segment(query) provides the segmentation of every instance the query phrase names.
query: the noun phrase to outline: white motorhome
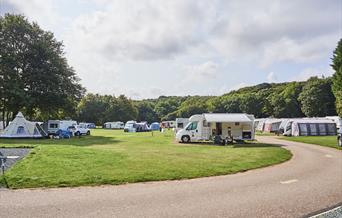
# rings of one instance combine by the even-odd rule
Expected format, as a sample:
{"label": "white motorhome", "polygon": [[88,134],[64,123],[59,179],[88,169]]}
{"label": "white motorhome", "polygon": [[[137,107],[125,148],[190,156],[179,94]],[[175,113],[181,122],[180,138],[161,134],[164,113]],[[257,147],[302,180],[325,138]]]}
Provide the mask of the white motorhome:
{"label": "white motorhome", "polygon": [[223,139],[230,138],[234,140],[254,140],[255,133],[254,130],[254,116],[249,114],[227,113],[207,113],[205,114],[200,114],[191,116],[188,121],[190,121],[186,127],[177,132],[176,137],[177,141],[182,142],[192,142],[213,140],[214,137],[219,136]]}
{"label": "white motorhome", "polygon": [[176,118],[176,123],[175,132],[177,132],[185,127],[189,122],[189,118]]}

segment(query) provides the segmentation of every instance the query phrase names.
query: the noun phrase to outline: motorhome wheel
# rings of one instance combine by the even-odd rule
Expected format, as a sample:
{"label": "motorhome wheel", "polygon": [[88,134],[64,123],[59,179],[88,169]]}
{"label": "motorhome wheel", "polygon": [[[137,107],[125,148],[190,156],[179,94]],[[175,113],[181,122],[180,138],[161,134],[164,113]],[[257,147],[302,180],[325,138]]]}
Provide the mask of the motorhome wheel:
{"label": "motorhome wheel", "polygon": [[184,137],[183,135],[181,139],[183,143],[188,143],[190,141],[190,137],[186,135]]}

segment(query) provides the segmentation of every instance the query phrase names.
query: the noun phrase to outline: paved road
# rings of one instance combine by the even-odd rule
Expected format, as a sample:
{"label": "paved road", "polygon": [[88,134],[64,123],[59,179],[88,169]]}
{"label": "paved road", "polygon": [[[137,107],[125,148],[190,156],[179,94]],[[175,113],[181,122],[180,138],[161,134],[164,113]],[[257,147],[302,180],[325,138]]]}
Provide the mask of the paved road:
{"label": "paved road", "polygon": [[322,209],[327,208],[342,202],[342,152],[334,149],[317,146],[279,140],[268,137],[258,137],[261,142],[282,144],[286,148],[291,150],[294,156],[290,161],[279,165],[232,175],[188,180],[145,183],[113,186],[30,190],[0,191],[0,217],[7,217],[300,217]]}

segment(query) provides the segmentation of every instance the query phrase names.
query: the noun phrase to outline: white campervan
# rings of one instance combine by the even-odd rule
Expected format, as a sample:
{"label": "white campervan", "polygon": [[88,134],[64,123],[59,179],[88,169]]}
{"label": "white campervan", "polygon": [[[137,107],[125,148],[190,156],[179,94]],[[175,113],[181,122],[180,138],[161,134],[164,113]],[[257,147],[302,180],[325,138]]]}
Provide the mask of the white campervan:
{"label": "white campervan", "polygon": [[218,136],[223,139],[230,137],[234,140],[254,140],[254,116],[249,114],[227,113],[208,113],[204,114],[193,115],[189,118],[189,122],[187,126],[183,129],[179,130],[176,135],[177,141],[184,142],[189,142],[206,141],[211,140],[215,137]]}

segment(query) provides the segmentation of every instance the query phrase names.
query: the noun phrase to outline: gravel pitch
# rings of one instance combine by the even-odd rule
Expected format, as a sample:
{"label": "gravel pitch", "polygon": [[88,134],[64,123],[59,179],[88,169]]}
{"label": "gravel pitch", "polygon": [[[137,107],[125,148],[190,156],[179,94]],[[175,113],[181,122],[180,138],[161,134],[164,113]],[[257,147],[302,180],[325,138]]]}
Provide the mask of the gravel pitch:
{"label": "gravel pitch", "polygon": [[25,157],[30,151],[32,149],[26,148],[0,148],[0,156],[18,156],[18,158],[12,159],[7,159],[5,163],[5,171],[9,169],[12,166],[18,161]]}

